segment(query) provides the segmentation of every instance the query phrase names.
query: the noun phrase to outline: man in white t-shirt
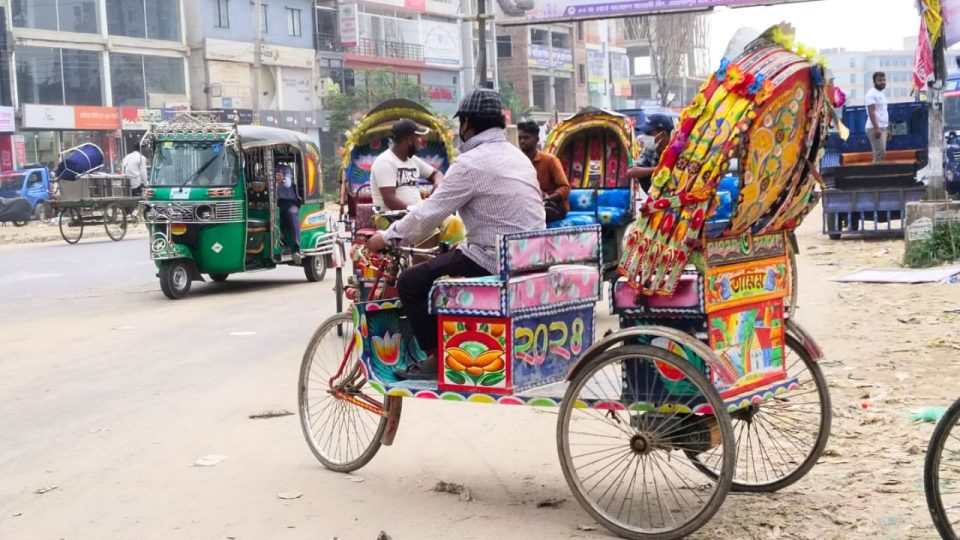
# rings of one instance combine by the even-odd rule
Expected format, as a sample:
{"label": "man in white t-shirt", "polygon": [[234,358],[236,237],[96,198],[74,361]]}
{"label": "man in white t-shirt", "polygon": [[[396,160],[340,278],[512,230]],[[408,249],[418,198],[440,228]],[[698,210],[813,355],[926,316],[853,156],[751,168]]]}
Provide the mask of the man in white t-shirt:
{"label": "man in white t-shirt", "polygon": [[888,109],[888,102],[884,92],[886,85],[886,75],[882,72],[877,72],[873,74],[873,86],[866,95],[865,102],[868,114],[866,129],[873,153],[873,162],[878,163],[884,161],[887,143],[890,137]]}
{"label": "man in white t-shirt", "polygon": [[423,146],[423,137],[430,131],[409,119],[400,119],[392,127],[391,134],[392,144],[390,149],[380,154],[372,165],[370,181],[373,202],[374,206],[383,211],[392,210],[404,210],[419,203],[421,199],[419,185],[420,178],[427,178],[436,188],[444,178],[441,173],[415,155]]}
{"label": "man in white t-shirt", "polygon": [[148,177],[147,166],[145,158],[138,149],[135,149],[122,159],[123,174],[129,181],[133,196],[140,196],[144,187],[147,183]]}

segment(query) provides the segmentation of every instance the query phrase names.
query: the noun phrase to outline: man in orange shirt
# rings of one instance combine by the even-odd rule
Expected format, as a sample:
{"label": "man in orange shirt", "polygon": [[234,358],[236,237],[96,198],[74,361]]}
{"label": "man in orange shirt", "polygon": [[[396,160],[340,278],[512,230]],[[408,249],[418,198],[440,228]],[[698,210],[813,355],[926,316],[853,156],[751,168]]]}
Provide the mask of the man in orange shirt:
{"label": "man in orange shirt", "polygon": [[536,170],[541,191],[543,195],[547,223],[563,219],[569,210],[570,185],[559,159],[552,155],[544,152],[538,151],[537,146],[539,141],[540,127],[535,121],[525,121],[517,124],[518,132],[518,141],[520,150],[530,158]]}

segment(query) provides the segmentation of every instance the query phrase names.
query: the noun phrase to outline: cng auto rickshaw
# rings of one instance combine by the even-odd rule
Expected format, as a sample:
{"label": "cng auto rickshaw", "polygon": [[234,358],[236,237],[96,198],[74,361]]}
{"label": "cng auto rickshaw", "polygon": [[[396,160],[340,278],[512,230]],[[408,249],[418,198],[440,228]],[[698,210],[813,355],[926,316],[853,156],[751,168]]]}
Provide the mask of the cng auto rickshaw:
{"label": "cng auto rickshaw", "polygon": [[[319,150],[315,143],[303,135],[289,130],[219,123],[192,112],[167,123],[154,125],[143,140],[153,153],[153,161],[143,214],[149,229],[151,256],[158,266],[161,289],[168,298],[177,299],[185,297],[193,280],[203,281],[202,274],[207,274],[212,281],[222,282],[232,273],[272,269],[279,265],[302,266],[308,282],[320,281],[333,263],[333,239],[324,209]],[[281,228],[274,171],[279,168],[290,172],[299,199],[300,249],[297,253],[290,231]]]}

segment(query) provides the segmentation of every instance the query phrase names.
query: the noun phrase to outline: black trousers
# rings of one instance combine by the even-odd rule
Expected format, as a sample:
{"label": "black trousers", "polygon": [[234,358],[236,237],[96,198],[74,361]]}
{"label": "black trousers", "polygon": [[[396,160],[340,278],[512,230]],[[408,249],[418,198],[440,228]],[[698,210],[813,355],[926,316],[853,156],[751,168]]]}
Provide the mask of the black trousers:
{"label": "black trousers", "polygon": [[403,271],[398,280],[398,294],[411,327],[421,349],[428,353],[433,351],[438,347],[437,334],[437,316],[429,314],[429,293],[434,281],[444,276],[459,277],[477,277],[490,275],[490,272],[467,257],[460,250],[453,250],[428,261],[411,267]]}
{"label": "black trousers", "polygon": [[557,221],[564,219],[567,213],[565,209],[558,204],[545,204],[545,222],[549,223]]}

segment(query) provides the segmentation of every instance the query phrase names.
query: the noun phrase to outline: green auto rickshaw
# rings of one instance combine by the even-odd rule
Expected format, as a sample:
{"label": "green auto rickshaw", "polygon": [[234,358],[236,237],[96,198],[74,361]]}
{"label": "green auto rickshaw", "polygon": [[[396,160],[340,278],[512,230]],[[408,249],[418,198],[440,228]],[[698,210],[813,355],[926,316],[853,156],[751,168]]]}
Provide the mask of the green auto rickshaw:
{"label": "green auto rickshaw", "polygon": [[[324,208],[320,153],[315,143],[300,133],[282,129],[221,123],[192,112],[169,122],[152,126],[142,142],[154,155],[142,211],[150,234],[151,257],[158,266],[161,289],[168,298],[179,299],[186,296],[194,280],[204,281],[202,273],[218,283],[234,273],[271,269],[281,265],[302,266],[308,282],[322,281],[328,267],[334,264],[334,235]],[[282,228],[277,198],[278,186],[273,174],[278,168],[291,177],[299,202],[299,252],[290,227]]]}

